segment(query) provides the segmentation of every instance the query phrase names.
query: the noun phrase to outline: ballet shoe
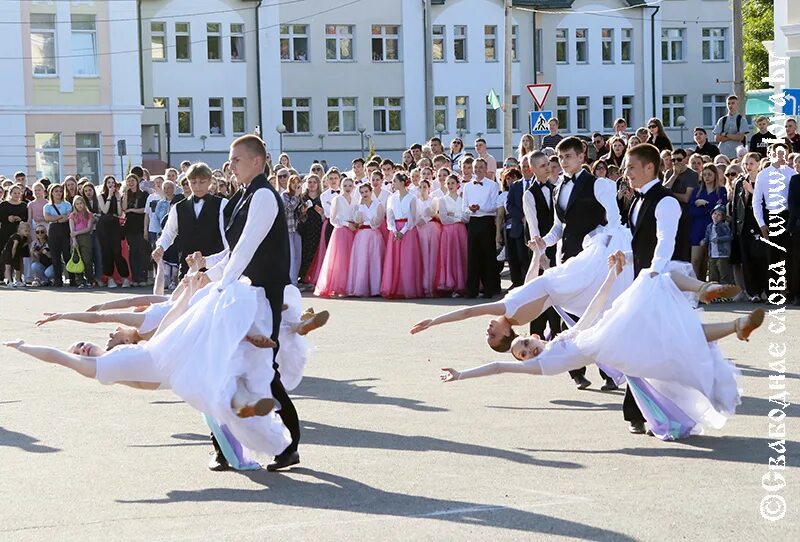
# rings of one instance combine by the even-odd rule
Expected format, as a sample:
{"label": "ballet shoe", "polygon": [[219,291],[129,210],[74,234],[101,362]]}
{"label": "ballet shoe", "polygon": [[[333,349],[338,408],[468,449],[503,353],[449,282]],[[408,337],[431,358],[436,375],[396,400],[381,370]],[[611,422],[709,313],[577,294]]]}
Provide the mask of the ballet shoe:
{"label": "ballet shoe", "polygon": [[270,338],[264,335],[249,335],[245,337],[246,341],[255,346],[259,348],[273,348],[277,347],[277,343]]}
{"label": "ballet shoe", "polygon": [[307,309],[301,314],[300,319],[303,322],[313,317],[315,314],[313,307],[310,307]]}
{"label": "ballet shoe", "polygon": [[[741,288],[732,284],[728,284],[722,285],[715,282],[705,282],[699,289],[697,293],[698,301],[706,304],[710,303],[719,298],[733,298],[741,292]],[[711,287],[719,287],[713,290],[712,291]]]}
{"label": "ballet shoe", "polygon": [[273,410],[275,402],[270,398],[262,398],[254,403],[246,404],[235,409],[236,415],[240,418],[246,418],[258,416],[266,416]]}
{"label": "ballet shoe", "polygon": [[329,312],[326,310],[315,314],[310,318],[302,323],[299,328],[297,333],[302,336],[303,336],[320,327],[326,324],[329,318]]}
{"label": "ballet shoe", "polygon": [[751,333],[756,329],[762,325],[765,317],[765,310],[760,308],[753,311],[746,316],[738,319],[735,322],[735,329],[736,335],[739,340],[748,341]]}

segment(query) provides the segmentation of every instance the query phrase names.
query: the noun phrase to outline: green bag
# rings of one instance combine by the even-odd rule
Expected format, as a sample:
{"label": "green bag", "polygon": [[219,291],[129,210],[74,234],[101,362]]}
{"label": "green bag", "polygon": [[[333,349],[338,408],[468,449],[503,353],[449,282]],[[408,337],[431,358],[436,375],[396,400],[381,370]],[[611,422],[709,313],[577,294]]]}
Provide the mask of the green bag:
{"label": "green bag", "polygon": [[70,258],[66,265],[66,272],[74,274],[80,274],[84,272],[85,267],[77,247],[74,247]]}

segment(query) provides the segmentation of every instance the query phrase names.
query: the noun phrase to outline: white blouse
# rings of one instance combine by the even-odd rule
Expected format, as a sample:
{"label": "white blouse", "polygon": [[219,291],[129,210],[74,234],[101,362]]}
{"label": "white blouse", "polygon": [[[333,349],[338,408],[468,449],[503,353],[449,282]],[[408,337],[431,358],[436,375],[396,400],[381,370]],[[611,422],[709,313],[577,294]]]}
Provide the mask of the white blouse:
{"label": "white blouse", "polygon": [[412,228],[413,228],[416,222],[417,213],[416,206],[417,198],[409,192],[401,199],[399,191],[389,197],[387,209],[387,225],[390,232],[397,232],[398,230],[395,221],[401,219],[408,220],[399,231],[404,234]]}
{"label": "white blouse", "polygon": [[374,190],[372,196],[373,200],[375,199],[379,200],[379,201],[385,210],[387,208],[388,200],[391,195],[390,191],[385,188],[381,188],[380,194],[376,196]]}
{"label": "white blouse", "polygon": [[460,195],[454,199],[448,194],[436,199],[436,210],[441,223],[445,225],[450,224],[467,222],[468,218],[463,212],[463,201]]}
{"label": "white blouse", "polygon": [[330,222],[335,227],[342,227],[346,226],[348,222],[355,222],[355,214],[358,208],[357,201],[351,195],[351,201],[348,202],[345,195],[339,194],[334,197],[331,202]]}
{"label": "white blouse", "polygon": [[373,198],[369,206],[362,203],[359,204],[357,208],[357,217],[360,225],[366,225],[376,229],[380,227],[384,217],[384,209],[382,204],[377,199]]}
{"label": "white blouse", "polygon": [[435,199],[429,196],[427,200],[423,200],[418,197],[416,202],[418,215],[418,222],[422,222],[427,223],[431,221],[436,215],[435,206]]}

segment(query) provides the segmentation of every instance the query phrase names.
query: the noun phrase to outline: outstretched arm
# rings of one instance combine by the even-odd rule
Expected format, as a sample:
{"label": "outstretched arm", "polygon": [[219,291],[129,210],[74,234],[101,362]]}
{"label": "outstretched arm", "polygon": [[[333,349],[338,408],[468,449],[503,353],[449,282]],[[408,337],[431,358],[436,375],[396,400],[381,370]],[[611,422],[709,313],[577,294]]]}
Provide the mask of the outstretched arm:
{"label": "outstretched arm", "polygon": [[20,340],[16,341],[2,343],[6,346],[10,347],[45,362],[64,366],[72,369],[84,376],[90,378],[96,378],[96,358],[68,353],[52,347],[29,345]]}
{"label": "outstretched arm", "polygon": [[64,313],[57,313],[45,312],[43,318],[39,319],[35,324],[37,327],[58,320],[68,320],[92,324],[103,323],[115,323],[132,327],[139,327],[144,321],[144,313],[126,312],[86,312]]}
{"label": "outstretched arm", "polygon": [[480,316],[501,316],[505,314],[505,305],[501,302],[493,302],[470,307],[449,312],[436,318],[422,321],[416,324],[411,330],[411,334],[415,334],[437,325],[456,322]]}
{"label": "outstretched arm", "polygon": [[109,302],[94,305],[87,309],[87,312],[92,312],[127,308],[152,305],[153,304],[167,301],[170,297],[161,295],[141,295],[139,296],[133,296]]}
{"label": "outstretched arm", "polygon": [[487,376],[505,373],[519,373],[537,375],[542,375],[540,364],[534,360],[528,360],[525,362],[503,362],[499,361],[490,363],[474,368],[463,371],[457,371],[451,368],[443,368],[440,377],[443,382],[450,382],[454,381]]}
{"label": "outstretched arm", "polygon": [[617,251],[608,258],[609,270],[606,279],[592,299],[580,320],[574,329],[583,330],[587,329],[593,325],[598,317],[602,314],[606,304],[608,296],[619,273],[621,273],[626,261],[625,255],[621,251]]}
{"label": "outstretched arm", "polygon": [[160,334],[181,316],[186,311],[194,293],[210,282],[203,272],[187,277],[182,282],[184,288],[164,318],[159,325],[153,336]]}

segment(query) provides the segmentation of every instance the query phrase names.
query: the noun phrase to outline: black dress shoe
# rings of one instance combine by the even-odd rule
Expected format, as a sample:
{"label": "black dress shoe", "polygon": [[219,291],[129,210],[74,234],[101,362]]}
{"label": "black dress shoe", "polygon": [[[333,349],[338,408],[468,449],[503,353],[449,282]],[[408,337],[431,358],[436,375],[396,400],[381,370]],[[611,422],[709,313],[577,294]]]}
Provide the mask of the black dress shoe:
{"label": "black dress shoe", "polygon": [[587,389],[590,385],[591,387],[591,382],[584,376],[578,376],[573,379],[576,385],[577,389],[582,390]]}
{"label": "black dress shoe", "polygon": [[601,391],[612,391],[617,390],[620,388],[618,386],[612,379],[608,378],[603,386],[600,387]]}
{"label": "black dress shoe", "polygon": [[494,296],[492,294],[488,293],[481,293],[479,297],[483,299],[492,299]]}
{"label": "black dress shoe", "polygon": [[208,466],[209,470],[215,471],[219,472],[228,470],[231,468],[229,464],[221,451],[217,451],[214,455],[214,457],[209,461]]}
{"label": "black dress shoe", "polygon": [[300,457],[298,451],[294,451],[289,453],[284,453],[275,457],[273,463],[271,463],[267,466],[267,470],[271,472],[288,467],[294,465],[298,464],[300,461]]}
{"label": "black dress shoe", "polygon": [[629,428],[629,432],[633,434],[646,434],[645,424],[641,422],[631,422]]}

